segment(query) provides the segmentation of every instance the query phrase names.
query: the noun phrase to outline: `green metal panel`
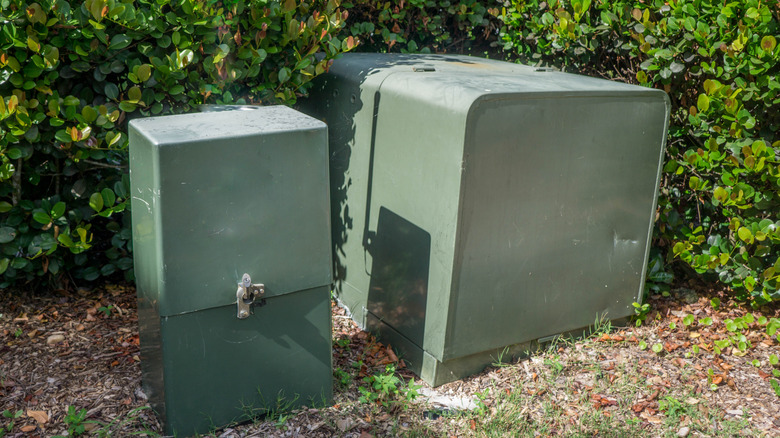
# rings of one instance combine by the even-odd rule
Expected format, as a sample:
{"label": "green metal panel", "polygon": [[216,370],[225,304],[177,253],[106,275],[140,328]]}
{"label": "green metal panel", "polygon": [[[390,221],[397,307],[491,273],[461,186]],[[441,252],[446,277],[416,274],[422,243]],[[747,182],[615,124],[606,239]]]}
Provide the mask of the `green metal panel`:
{"label": "green metal panel", "polygon": [[[326,125],[287,107],[265,107],[250,111],[213,112],[132,120],[129,131],[135,270],[139,301],[144,385],[156,410],[163,416],[166,431],[188,434],[208,431],[210,426],[222,426],[242,416],[241,406],[272,407],[280,390],[289,399],[297,397],[296,404],[329,399],[332,393],[329,290],[332,278],[331,267]],[[265,286],[264,307],[255,306],[249,318],[237,320],[236,292],[244,272]]]}
{"label": "green metal panel", "polygon": [[321,287],[270,298],[265,306],[253,309],[255,314],[244,320],[237,320],[235,306],[226,306],[180,315],[159,318],[147,303],[144,311],[139,312],[141,329],[142,367],[144,387],[154,408],[163,420],[166,433],[188,436],[232,423],[250,419],[249,414],[258,414],[277,407],[278,402],[290,402],[294,405],[323,406],[332,399],[332,389],[330,287]]}
{"label": "green metal panel", "polygon": [[598,315],[617,320],[633,313],[631,303],[641,299],[669,109],[668,97],[662,91],[502,62],[460,56],[349,54],[338,60],[319,81],[302,110],[327,122],[330,131],[332,212],[336,292],[358,322],[393,340],[426,381],[437,385],[480,370],[502,347],[523,345],[547,336],[589,326]]}

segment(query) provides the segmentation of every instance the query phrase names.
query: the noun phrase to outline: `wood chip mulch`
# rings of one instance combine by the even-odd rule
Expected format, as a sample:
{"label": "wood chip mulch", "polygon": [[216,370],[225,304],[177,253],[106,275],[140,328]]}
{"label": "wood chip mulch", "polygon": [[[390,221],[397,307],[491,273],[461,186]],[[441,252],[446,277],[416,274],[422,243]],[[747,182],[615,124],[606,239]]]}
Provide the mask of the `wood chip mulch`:
{"label": "wood chip mulch", "polygon": [[[80,291],[74,294],[66,293],[57,294],[29,292],[19,294],[3,290],[0,296],[0,406],[13,412],[22,409],[23,415],[15,421],[16,427],[6,437],[40,437],[64,434],[67,430],[63,420],[69,406],[73,406],[76,413],[86,409],[86,419],[108,425],[125,419],[127,412],[146,405],[145,396],[140,390],[139,341],[134,288],[108,285],[99,291]],[[156,416],[149,409],[139,412],[135,422],[114,425],[127,429],[147,427],[158,428]],[[98,424],[87,423],[87,432]]]}
{"label": "wood chip mulch", "polygon": [[[561,407],[565,421],[549,425],[549,429],[568,434],[582,417],[594,409],[641,424],[650,436],[673,435],[658,402],[673,397],[712,414],[709,419],[749,418],[750,429],[764,436],[780,436],[780,398],[769,384],[772,366],[766,362],[770,354],[780,355],[777,336],[769,336],[755,323],[745,332],[751,348],[741,352],[735,345],[714,352],[715,341],[727,338],[726,321],[751,314],[755,317],[780,318],[780,306],[756,310],[730,301],[722,291],[693,292],[679,287],[670,298],[654,297],[646,325],[629,327],[532,355],[531,359],[486,369],[483,373],[436,388],[439,394],[472,398],[481,393],[488,420],[501,403],[501,395],[518,390],[527,394],[528,404],[521,409],[529,424],[549,422],[548,413],[540,408],[547,402]],[[68,409],[83,414],[86,432],[106,436],[159,436],[160,426],[141,389],[138,328],[134,289],[128,286],[108,285],[92,291],[62,292],[0,292],[0,411],[21,412],[6,437],[47,437],[66,434]],[[401,435],[412,432],[419,436],[482,436],[478,417],[447,418],[430,415],[430,407],[420,401],[379,407],[358,401],[364,378],[393,366],[404,380],[414,377],[393,349],[356,327],[341,307],[333,305],[334,369],[344,371],[342,380],[336,375],[334,405],[321,409],[303,408],[284,417],[230,427],[217,431],[214,436],[226,437],[304,436],[319,437],[339,436],[360,438]],[[682,429],[718,431],[718,424],[699,424],[683,417]],[[627,395],[610,390],[622,381],[635,388]],[[696,316],[694,324],[685,324],[687,314]],[[710,304],[713,297],[722,301],[716,309]],[[9,425],[9,419],[0,417],[0,428]],[[716,436],[696,431],[689,436]],[[659,352],[650,351],[658,343],[664,348]],[[695,344],[700,353],[689,354]]]}

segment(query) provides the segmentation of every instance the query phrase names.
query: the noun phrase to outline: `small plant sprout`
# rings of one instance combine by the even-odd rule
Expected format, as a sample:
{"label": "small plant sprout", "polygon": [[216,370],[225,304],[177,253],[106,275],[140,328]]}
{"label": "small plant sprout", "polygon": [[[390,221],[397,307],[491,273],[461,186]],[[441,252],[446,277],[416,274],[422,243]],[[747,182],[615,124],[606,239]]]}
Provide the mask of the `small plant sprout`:
{"label": "small plant sprout", "polygon": [[11,432],[14,428],[15,420],[19,418],[23,415],[24,411],[22,410],[18,410],[14,412],[9,410],[4,410],[2,413],[2,418],[6,419],[7,423],[4,427],[0,427],[0,437],[4,436],[7,433]]}
{"label": "small plant sprout", "polygon": [[688,326],[692,325],[695,320],[695,316],[692,314],[688,314],[682,319],[684,326],[688,327]]}
{"label": "small plant sprout", "polygon": [[770,385],[771,385],[775,393],[779,398],[780,396],[780,382],[774,379],[771,379],[770,381]]}
{"label": "small plant sprout", "polygon": [[659,343],[655,343],[652,347],[652,351],[656,353],[656,354],[660,354],[663,350],[663,345]]}
{"label": "small plant sprout", "polygon": [[[393,403],[398,396],[409,401],[418,395],[417,391],[418,387],[411,383],[407,386],[403,382],[395,373],[396,370],[394,365],[387,365],[384,372],[377,373],[373,375],[365,377],[362,381],[368,385],[357,388],[360,393],[359,401],[366,403],[376,403],[386,407]],[[408,389],[412,389],[411,394]]]}
{"label": "small plant sprout", "polygon": [[504,349],[497,353],[497,357],[493,363],[492,365],[496,367],[504,367],[509,365],[509,364],[505,362],[505,357],[506,359],[509,349],[509,347],[505,347]]}
{"label": "small plant sprout", "polygon": [[334,368],[334,376],[338,384],[342,387],[348,387],[352,379],[351,375],[340,368]]}
{"label": "small plant sprout", "polygon": [[648,303],[640,304],[638,302],[634,302],[633,305],[635,314],[634,318],[636,322],[636,326],[639,327],[645,320],[650,310],[650,306]]}
{"label": "small plant sprout", "polygon": [[86,431],[85,421],[87,414],[87,410],[83,408],[77,411],[75,406],[69,405],[67,409],[67,412],[62,421],[67,425],[68,431],[68,436],[76,436],[84,434]]}

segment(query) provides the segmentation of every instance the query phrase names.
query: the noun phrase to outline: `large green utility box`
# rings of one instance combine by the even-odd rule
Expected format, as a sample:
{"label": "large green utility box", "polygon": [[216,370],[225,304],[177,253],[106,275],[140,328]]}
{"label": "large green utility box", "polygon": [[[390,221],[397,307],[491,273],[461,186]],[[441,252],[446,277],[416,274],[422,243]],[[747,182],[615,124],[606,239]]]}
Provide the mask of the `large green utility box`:
{"label": "large green utility box", "polygon": [[129,130],[135,272],[138,295],[143,385],[168,434],[184,436],[205,432],[277,407],[277,403],[322,404],[332,397],[330,285],[332,281],[327,158],[327,129],[323,123],[286,107],[263,107],[255,110],[200,113],[132,120]]}
{"label": "large green utility box", "polygon": [[632,302],[641,301],[670,105],[663,91],[514,64],[462,56],[350,54],[335,61],[328,73],[320,78],[302,109],[329,125],[331,188],[336,293],[356,321],[381,335],[404,355],[411,368],[430,384],[439,385],[480,371],[503,351],[518,353],[534,342],[592,325],[597,317],[615,319],[633,315]]}

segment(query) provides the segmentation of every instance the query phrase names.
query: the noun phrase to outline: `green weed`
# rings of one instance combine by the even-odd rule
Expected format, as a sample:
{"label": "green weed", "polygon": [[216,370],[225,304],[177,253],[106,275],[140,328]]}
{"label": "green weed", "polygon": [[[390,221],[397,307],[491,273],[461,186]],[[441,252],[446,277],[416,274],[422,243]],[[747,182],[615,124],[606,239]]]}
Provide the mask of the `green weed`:
{"label": "green weed", "polygon": [[10,410],[5,410],[1,413],[3,418],[8,419],[8,423],[5,427],[0,427],[0,437],[4,437],[8,433],[10,433],[13,429],[15,424],[15,420],[19,418],[24,414],[23,410],[12,411]]}

